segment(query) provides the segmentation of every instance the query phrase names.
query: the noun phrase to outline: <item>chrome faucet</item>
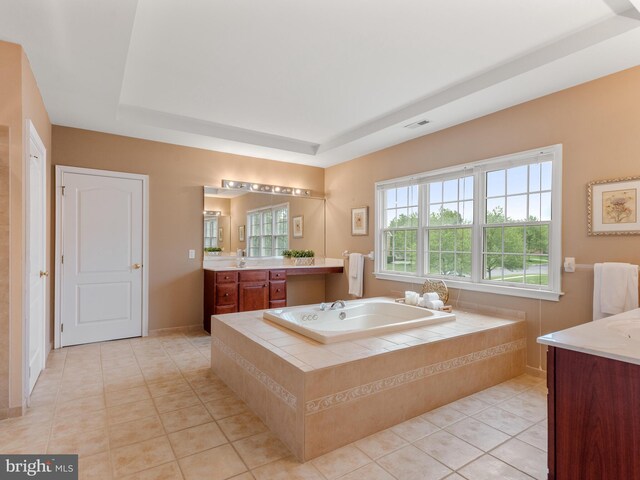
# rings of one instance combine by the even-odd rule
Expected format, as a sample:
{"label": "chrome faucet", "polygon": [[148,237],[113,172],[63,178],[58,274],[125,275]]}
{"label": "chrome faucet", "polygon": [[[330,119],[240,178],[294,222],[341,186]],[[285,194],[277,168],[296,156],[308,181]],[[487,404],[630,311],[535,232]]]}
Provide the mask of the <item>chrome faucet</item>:
{"label": "chrome faucet", "polygon": [[340,308],[345,308],[346,306],[345,302],[342,300],[337,300],[330,305],[330,307],[328,303],[321,303],[320,307],[321,311],[332,310],[336,309],[336,305]]}

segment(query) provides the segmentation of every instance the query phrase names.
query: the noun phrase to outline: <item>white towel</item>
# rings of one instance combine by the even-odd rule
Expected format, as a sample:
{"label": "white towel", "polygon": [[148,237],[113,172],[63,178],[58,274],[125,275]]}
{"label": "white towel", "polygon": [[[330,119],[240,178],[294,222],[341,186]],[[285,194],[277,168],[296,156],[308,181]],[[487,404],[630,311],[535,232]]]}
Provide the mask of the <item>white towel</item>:
{"label": "white towel", "polygon": [[604,318],[610,315],[618,314],[633,309],[638,308],[638,266],[625,263],[595,263],[594,269],[593,319],[596,320]]}
{"label": "white towel", "polygon": [[349,281],[349,294],[358,297],[362,297],[363,293],[364,263],[364,255],[357,253],[351,253],[349,256],[349,273],[348,277]]}

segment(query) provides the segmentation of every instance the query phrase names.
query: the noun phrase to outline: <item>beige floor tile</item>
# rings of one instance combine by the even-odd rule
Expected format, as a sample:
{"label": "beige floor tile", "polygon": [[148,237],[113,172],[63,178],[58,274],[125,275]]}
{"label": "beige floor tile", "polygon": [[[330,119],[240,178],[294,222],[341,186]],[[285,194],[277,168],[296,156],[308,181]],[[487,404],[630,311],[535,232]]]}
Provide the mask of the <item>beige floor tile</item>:
{"label": "beige floor tile", "polygon": [[469,396],[464,398],[463,398],[449,404],[448,403],[448,407],[455,409],[466,415],[473,415],[491,406],[489,403],[485,402],[474,396]]}
{"label": "beige floor tile", "polygon": [[112,391],[108,391],[105,393],[106,401],[106,405],[109,407],[136,402],[139,401],[149,399],[150,395],[146,385],[135,387],[131,389]]}
{"label": "beige floor tile", "polygon": [[223,398],[228,397],[234,394],[232,390],[225,385],[207,385],[209,386],[197,387],[196,386],[195,390],[198,395],[202,400],[202,401],[207,402]]}
{"label": "beige floor tile", "polygon": [[106,409],[93,412],[87,412],[79,413],[75,415],[66,417],[61,417],[54,419],[52,429],[52,434],[57,435],[62,435],[86,431],[91,431],[106,427],[107,418]]}
{"label": "beige floor tile", "polygon": [[490,455],[485,455],[459,470],[459,472],[466,480],[531,480],[531,477]]}
{"label": "beige floor tile", "polygon": [[140,442],[164,435],[165,431],[157,414],[152,416],[128,422],[124,422],[109,426],[109,439],[111,448],[115,448]]}
{"label": "beige floor tile", "polygon": [[104,394],[90,396],[71,400],[64,402],[58,402],[55,410],[55,414],[57,417],[61,417],[100,410],[104,409],[106,405],[105,406]]}
{"label": "beige floor tile", "polygon": [[105,426],[96,430],[88,431],[76,431],[64,434],[53,434],[48,445],[47,453],[58,454],[77,454],[80,456],[88,456],[103,452],[108,451],[109,447],[107,431]]}
{"label": "beige floor tile", "polygon": [[466,417],[466,415],[452,407],[446,405],[426,413],[420,417],[439,427],[443,428],[456,422],[461,420]]}
{"label": "beige floor tile", "polygon": [[174,456],[169,442],[167,437],[163,436],[142,442],[117,448],[111,450],[111,457],[115,476],[118,477],[149,469],[158,465],[169,462],[174,460]]}
{"label": "beige floor tile", "polygon": [[475,394],[473,396],[487,403],[492,404],[496,404],[506,400],[518,394],[521,390],[515,390],[512,386],[500,384],[482,391]]}
{"label": "beige floor tile", "polygon": [[181,377],[179,378],[166,381],[157,382],[148,384],[148,388],[150,392],[152,397],[157,397],[165,395],[168,395],[191,390],[191,387],[188,383],[184,378]]}
{"label": "beige floor tile", "polygon": [[231,445],[226,444],[179,460],[181,469],[186,480],[222,480],[247,471],[246,467]]}
{"label": "beige floor tile", "polygon": [[340,478],[340,480],[394,480],[394,477],[387,472],[381,467],[375,463],[371,463],[352,472]]}
{"label": "beige floor tile", "polygon": [[537,424],[526,430],[518,435],[517,438],[527,443],[544,451],[548,451],[548,431],[546,421]]}
{"label": "beige floor tile", "polygon": [[423,437],[431,434],[440,429],[439,427],[419,417],[416,417],[391,428],[392,432],[398,435],[408,441],[413,442]]}
{"label": "beige floor tile", "polygon": [[443,478],[453,472],[451,470],[414,446],[409,445],[380,459],[376,462],[396,478],[404,480],[438,480]]}
{"label": "beige floor tile", "polygon": [[315,467],[311,462],[302,464],[290,456],[289,458],[276,461],[253,470],[252,472],[256,480],[325,480],[325,478]]}
{"label": "beige floor tile", "polygon": [[392,452],[408,444],[407,441],[389,429],[382,431],[355,442],[355,445],[372,459],[376,459]]}
{"label": "beige floor tile", "polygon": [[204,403],[206,407],[213,417],[213,418],[217,420],[231,416],[249,412],[248,408],[245,403],[234,395],[226,397]]}
{"label": "beige floor tile", "polygon": [[185,391],[177,393],[153,398],[153,402],[154,402],[159,413],[164,413],[199,404],[201,403],[197,395],[192,391]]}
{"label": "beige floor tile", "polygon": [[260,466],[289,456],[291,452],[270,430],[262,433],[239,440],[233,443],[234,447],[244,461],[248,468],[252,469]]}
{"label": "beige floor tile", "polygon": [[361,467],[371,462],[371,459],[356,447],[352,445],[348,445],[338,449],[312,460],[313,465],[329,480],[336,479]]}
{"label": "beige floor tile", "polygon": [[122,480],[182,480],[183,478],[177,462],[171,462],[146,470],[123,477]]}
{"label": "beige floor tile", "polygon": [[423,438],[414,443],[415,446],[453,470],[460,468],[470,462],[484,454],[484,452],[453,435],[445,431],[440,431]]}
{"label": "beige floor tile", "polygon": [[492,407],[475,414],[473,418],[477,419],[509,435],[514,436],[533,425],[534,423],[498,407]]}
{"label": "beige floor tile", "polygon": [[232,477],[228,480],[255,480],[255,478],[251,472],[245,472],[245,473]]}
{"label": "beige floor tile", "polygon": [[526,419],[532,422],[539,422],[547,417],[547,401],[541,396],[528,394],[526,392],[497,405],[503,409]]}
{"label": "beige floor tile", "polygon": [[470,444],[485,451],[489,451],[510,438],[508,435],[481,422],[472,418],[467,418],[446,428],[447,431]]}
{"label": "beige floor tile", "polygon": [[131,389],[145,385],[145,380],[142,374],[115,380],[109,382],[105,382],[104,387],[105,391],[114,391]]}
{"label": "beige floor tile", "polygon": [[110,480],[113,478],[111,462],[110,461],[110,456],[108,452],[105,452],[94,455],[85,457],[80,457],[78,467],[79,480]]}
{"label": "beige floor tile", "polygon": [[445,480],[466,480],[462,476],[456,473],[453,473],[445,478]]}
{"label": "beige floor tile", "polygon": [[147,417],[157,415],[157,413],[153,401],[150,399],[115,406],[107,408],[108,421],[110,425],[127,422]]}
{"label": "beige floor tile", "polygon": [[233,442],[233,441],[267,431],[266,425],[255,415],[249,412],[250,413],[241,414],[225,418],[217,422],[229,440]]}
{"label": "beige floor tile", "polygon": [[167,432],[173,432],[209,422],[213,419],[203,405],[196,405],[194,406],[165,413],[160,415],[163,424]]}
{"label": "beige floor tile", "polygon": [[547,454],[543,451],[529,444],[516,439],[512,439],[501,445],[491,452],[493,456],[539,480],[547,480],[547,468],[546,464],[547,458]]}
{"label": "beige floor tile", "polygon": [[226,438],[216,423],[212,421],[208,423],[182,430],[169,434],[169,439],[172,445],[174,452],[178,458],[180,458],[213,448],[228,442]]}

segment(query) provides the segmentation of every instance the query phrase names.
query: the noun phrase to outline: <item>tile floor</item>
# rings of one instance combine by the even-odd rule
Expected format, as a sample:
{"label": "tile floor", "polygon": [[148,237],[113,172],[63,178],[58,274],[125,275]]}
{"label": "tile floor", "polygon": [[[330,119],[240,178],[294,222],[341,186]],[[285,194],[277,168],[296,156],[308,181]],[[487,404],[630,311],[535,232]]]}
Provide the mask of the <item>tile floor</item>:
{"label": "tile floor", "polygon": [[78,453],[80,457],[80,479],[156,479],[219,480],[231,478],[239,480],[290,479],[400,480],[461,479],[546,479],[546,389],[541,379],[523,376],[462,399],[303,464],[292,459],[286,448],[209,369],[210,338],[204,333],[180,333],[67,348],[53,352],[32,396],[32,406],[24,417],[0,421],[0,453]]}

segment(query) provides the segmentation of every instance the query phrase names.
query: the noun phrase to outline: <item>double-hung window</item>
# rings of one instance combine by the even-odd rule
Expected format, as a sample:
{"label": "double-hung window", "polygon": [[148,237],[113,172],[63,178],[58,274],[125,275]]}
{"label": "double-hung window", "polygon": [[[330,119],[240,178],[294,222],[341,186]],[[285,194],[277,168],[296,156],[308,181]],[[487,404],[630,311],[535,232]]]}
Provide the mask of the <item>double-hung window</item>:
{"label": "double-hung window", "polygon": [[376,248],[376,274],[378,278],[416,283],[425,278],[443,278],[450,285],[457,288],[537,298],[557,300],[560,294],[561,173],[562,149],[559,145],[416,175],[377,183]]}
{"label": "double-hung window", "polygon": [[270,207],[248,211],[247,216],[248,233],[247,237],[248,247],[248,256],[255,257],[280,256],[284,250],[288,250],[289,238],[289,230],[288,226],[289,222],[289,204],[282,204]]}

